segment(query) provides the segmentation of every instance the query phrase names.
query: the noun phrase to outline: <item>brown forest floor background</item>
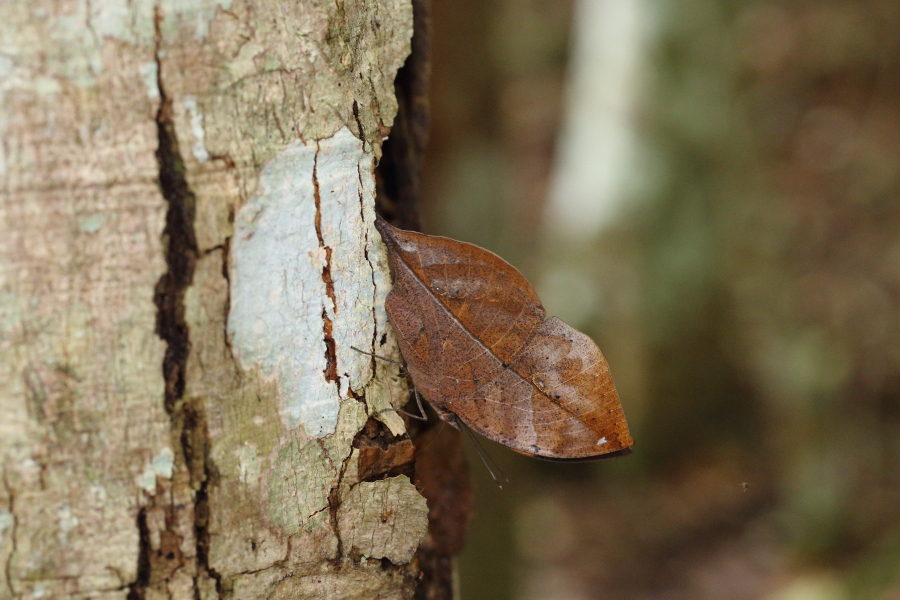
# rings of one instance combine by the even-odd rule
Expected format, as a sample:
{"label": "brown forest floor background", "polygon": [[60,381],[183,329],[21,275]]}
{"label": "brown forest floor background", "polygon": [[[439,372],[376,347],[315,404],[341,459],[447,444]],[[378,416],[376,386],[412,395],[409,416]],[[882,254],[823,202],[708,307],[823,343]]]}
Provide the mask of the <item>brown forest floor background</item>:
{"label": "brown forest floor background", "polygon": [[[574,6],[565,0],[433,0],[433,124],[425,171],[425,229],[489,247],[517,266],[533,283],[563,281],[550,272],[571,261],[590,274],[598,293],[577,324],[597,340],[612,368],[637,445],[632,456],[614,461],[575,465],[544,464],[484,442],[513,481],[502,492],[495,489],[479,463],[470,460],[477,487],[475,518],[461,566],[463,598],[549,600],[616,599],[900,600],[900,2],[885,0],[770,2],[714,0],[644,3],[653,21],[641,71],[644,84],[632,119],[641,143],[623,210],[600,234],[578,246],[548,233],[543,218],[563,110]],[[556,288],[545,299],[549,313],[564,314],[580,290]]]}

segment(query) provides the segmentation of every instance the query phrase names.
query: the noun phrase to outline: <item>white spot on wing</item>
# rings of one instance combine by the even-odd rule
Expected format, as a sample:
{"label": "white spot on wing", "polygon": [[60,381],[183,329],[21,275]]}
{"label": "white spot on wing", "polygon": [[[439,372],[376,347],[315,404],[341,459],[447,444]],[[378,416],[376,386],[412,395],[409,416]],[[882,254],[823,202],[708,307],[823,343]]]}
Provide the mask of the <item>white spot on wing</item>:
{"label": "white spot on wing", "polygon": [[597,441],[596,445],[602,445],[607,443],[608,441],[606,437],[602,437]]}

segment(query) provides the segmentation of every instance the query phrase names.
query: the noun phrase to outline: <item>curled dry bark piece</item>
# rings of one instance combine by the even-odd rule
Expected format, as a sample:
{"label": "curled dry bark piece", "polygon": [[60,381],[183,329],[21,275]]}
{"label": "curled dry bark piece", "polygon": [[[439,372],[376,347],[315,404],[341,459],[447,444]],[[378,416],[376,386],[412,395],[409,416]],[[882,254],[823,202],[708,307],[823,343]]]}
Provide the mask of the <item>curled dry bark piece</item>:
{"label": "curled dry bark piece", "polygon": [[482,435],[527,455],[556,460],[583,460],[628,454],[633,443],[608,366],[593,340],[554,317],[548,317],[531,285],[516,269],[491,252],[471,244],[397,229],[380,219],[375,223],[387,245],[394,285],[386,300],[386,310],[415,386],[445,420],[455,425],[458,418]]}

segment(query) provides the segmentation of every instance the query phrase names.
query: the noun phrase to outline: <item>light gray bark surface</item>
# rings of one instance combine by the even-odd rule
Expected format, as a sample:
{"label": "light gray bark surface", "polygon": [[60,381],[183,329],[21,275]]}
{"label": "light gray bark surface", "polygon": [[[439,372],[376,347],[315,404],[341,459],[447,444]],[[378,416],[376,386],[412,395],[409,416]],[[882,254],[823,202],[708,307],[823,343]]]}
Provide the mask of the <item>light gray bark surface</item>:
{"label": "light gray bark surface", "polygon": [[[0,598],[411,598],[417,572],[414,555],[427,527],[425,502],[405,476],[358,483],[352,441],[369,416],[407,393],[397,374],[349,347],[397,356],[381,305],[390,285],[383,248],[374,226],[373,168],[396,111],[392,79],[409,51],[413,12],[406,0],[337,1],[94,1],[0,3],[0,441]],[[391,413],[382,417],[393,433],[403,432],[401,420]]]}

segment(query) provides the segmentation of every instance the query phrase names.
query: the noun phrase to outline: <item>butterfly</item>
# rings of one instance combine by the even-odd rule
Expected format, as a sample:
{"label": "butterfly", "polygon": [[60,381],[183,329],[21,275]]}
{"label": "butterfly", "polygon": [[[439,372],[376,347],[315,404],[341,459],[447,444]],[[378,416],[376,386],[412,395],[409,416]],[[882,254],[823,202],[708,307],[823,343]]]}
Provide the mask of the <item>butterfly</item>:
{"label": "butterfly", "polygon": [[459,428],[460,421],[479,434],[529,456],[558,461],[577,461],[620,456],[630,453],[633,443],[608,365],[594,341],[556,317],[548,317],[532,286],[515,268],[490,251],[465,242],[398,229],[378,218],[375,224],[386,245],[394,284],[386,299],[385,308],[413,383],[442,419]]}

